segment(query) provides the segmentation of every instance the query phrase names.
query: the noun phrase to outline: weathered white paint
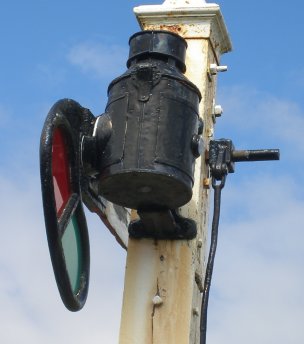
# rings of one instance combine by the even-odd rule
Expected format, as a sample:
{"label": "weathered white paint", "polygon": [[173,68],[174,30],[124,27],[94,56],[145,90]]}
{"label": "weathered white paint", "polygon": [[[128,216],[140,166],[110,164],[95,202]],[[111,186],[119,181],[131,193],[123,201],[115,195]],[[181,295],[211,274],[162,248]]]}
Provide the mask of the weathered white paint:
{"label": "weathered white paint", "polygon": [[[129,239],[120,334],[119,344],[197,344],[199,336],[199,307],[201,299],[200,289],[202,288],[204,259],[209,207],[209,172],[203,155],[202,159],[197,159],[195,170],[195,180],[192,200],[185,206],[180,209],[180,213],[195,220],[198,226],[198,234],[197,239],[190,241],[171,241],[139,240]],[[181,35],[186,39],[188,46],[186,60],[187,71],[186,75],[200,90],[202,94],[202,100],[200,104],[200,114],[204,121],[205,126],[203,136],[206,148],[213,135],[213,114],[216,80],[216,75],[211,76],[209,69],[211,63],[219,65],[220,54],[231,50],[231,43],[218,5],[205,3],[197,0],[190,1],[166,0],[163,5],[144,6],[136,7],[134,11],[142,29],[147,30],[159,29],[172,31]],[[159,304],[154,303],[159,297],[163,301]]]}

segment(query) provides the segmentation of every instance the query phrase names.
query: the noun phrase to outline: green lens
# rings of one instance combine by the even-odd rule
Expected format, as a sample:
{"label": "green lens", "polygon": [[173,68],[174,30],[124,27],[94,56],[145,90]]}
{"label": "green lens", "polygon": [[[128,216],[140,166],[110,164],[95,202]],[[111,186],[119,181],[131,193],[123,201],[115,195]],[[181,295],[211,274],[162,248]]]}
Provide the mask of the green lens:
{"label": "green lens", "polygon": [[82,267],[82,254],[80,238],[79,229],[76,217],[73,215],[62,237],[62,244],[66,267],[73,292],[75,295],[79,290],[80,286],[80,282]]}

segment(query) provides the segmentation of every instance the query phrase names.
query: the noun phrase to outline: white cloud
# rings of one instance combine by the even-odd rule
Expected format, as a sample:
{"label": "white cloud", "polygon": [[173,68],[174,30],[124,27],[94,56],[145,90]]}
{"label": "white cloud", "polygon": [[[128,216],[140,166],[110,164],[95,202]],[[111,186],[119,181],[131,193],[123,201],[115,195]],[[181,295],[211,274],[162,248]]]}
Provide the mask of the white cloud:
{"label": "white cloud", "polygon": [[39,180],[37,176],[31,176],[21,173],[19,182],[12,181],[8,176],[0,178],[1,198],[0,196],[1,222],[0,279],[0,302],[1,342],[11,344],[27,343],[66,344],[67,338],[72,342],[78,344],[86,342],[95,343],[116,343],[118,337],[123,285],[125,253],[96,217],[92,214],[88,215],[91,247],[91,281],[88,299],[84,309],[76,313],[67,311],[61,301],[56,285],[50,261],[43,219]]}
{"label": "white cloud", "polygon": [[69,62],[74,65],[80,68],[83,72],[88,74],[94,77],[101,78],[116,77],[126,69],[126,63],[128,55],[128,49],[117,45],[95,43],[89,42],[80,43],[71,48],[67,56]]}
{"label": "white cloud", "polygon": [[238,135],[242,142],[250,141],[272,142],[277,142],[277,144],[286,145],[291,149],[288,153],[293,155],[299,152],[304,153],[304,146],[302,143],[302,133],[304,129],[304,111],[297,103],[284,99],[279,98],[242,86],[234,86],[236,87],[221,88],[219,94],[219,98],[225,110],[223,117],[218,120],[218,127],[225,131],[229,130]]}

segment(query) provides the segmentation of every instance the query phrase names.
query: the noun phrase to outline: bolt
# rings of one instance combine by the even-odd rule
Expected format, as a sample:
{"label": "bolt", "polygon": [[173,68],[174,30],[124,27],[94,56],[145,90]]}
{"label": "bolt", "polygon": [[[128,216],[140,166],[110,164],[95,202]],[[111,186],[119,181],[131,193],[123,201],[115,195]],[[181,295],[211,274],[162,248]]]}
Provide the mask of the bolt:
{"label": "bolt", "polygon": [[215,105],[213,111],[214,116],[216,117],[220,117],[222,115],[223,111],[223,109],[221,105]]}
{"label": "bolt", "polygon": [[210,178],[203,178],[203,187],[209,189],[210,187]]}
{"label": "bolt", "polygon": [[228,70],[228,67],[226,66],[219,66],[216,64],[210,64],[209,70],[211,75],[215,75],[219,72],[224,72]]}
{"label": "bolt", "polygon": [[156,295],[154,296],[152,301],[155,306],[158,306],[162,304],[163,303],[163,299],[158,295]]}
{"label": "bolt", "polygon": [[197,241],[197,247],[200,248],[203,246],[203,241],[200,237]]}

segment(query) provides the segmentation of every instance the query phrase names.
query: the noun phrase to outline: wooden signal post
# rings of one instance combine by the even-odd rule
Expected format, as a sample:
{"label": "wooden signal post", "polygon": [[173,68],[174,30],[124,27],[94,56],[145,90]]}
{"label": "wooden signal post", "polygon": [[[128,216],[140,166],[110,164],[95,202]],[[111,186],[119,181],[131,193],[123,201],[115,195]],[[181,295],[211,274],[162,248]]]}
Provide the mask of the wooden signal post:
{"label": "wooden signal post", "polygon": [[[193,240],[172,240],[129,239],[119,342],[121,344],[197,344],[199,340],[199,331],[201,294],[204,278],[204,264],[206,252],[206,239],[208,227],[209,199],[209,173],[204,155],[196,161],[195,172],[195,181],[192,200],[180,210],[181,215],[196,220],[198,232],[197,238]],[[209,141],[213,137],[215,119],[219,114],[218,109],[215,105],[215,96],[217,73],[225,68],[220,67],[220,55],[231,50],[231,43],[219,6],[215,4],[208,4],[201,0],[167,0],[161,5],[141,6],[134,9],[135,14],[143,30],[166,30],[177,33],[186,39],[188,46],[186,60],[187,71],[185,75],[198,87],[202,95],[200,106],[200,115],[204,122],[204,143],[207,150]]]}

